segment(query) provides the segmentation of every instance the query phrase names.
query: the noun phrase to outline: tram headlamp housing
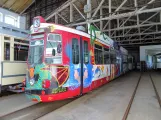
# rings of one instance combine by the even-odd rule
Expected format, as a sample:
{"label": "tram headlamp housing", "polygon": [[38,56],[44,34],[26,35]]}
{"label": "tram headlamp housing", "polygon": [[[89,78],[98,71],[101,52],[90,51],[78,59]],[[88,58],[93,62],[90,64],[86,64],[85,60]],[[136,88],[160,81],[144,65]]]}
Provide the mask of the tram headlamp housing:
{"label": "tram headlamp housing", "polygon": [[31,84],[29,85],[34,85],[35,81],[34,79],[30,79],[29,83]]}

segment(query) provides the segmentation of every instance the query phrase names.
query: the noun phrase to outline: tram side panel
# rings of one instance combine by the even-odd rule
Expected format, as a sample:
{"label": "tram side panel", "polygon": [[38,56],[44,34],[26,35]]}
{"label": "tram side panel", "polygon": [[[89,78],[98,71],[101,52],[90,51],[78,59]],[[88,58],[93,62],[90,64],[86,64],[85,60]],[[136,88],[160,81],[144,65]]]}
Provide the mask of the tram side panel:
{"label": "tram side panel", "polygon": [[[26,62],[10,62],[4,61],[2,62],[1,63],[1,84],[2,90],[5,89],[9,90],[13,90],[14,92],[15,88],[16,87],[17,87],[22,84],[19,83],[23,83],[22,82],[25,76],[27,67],[26,64]],[[19,85],[17,86],[15,85]]]}

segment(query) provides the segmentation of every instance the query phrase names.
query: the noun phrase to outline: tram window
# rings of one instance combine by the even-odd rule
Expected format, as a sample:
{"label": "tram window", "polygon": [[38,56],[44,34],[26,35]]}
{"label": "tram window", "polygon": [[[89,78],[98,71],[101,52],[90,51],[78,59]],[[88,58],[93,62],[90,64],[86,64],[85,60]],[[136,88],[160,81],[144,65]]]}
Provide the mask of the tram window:
{"label": "tram window", "polygon": [[[45,59],[46,63],[51,64],[61,64],[62,62],[62,40],[60,35],[58,34],[51,33],[49,34],[48,35],[48,36],[46,48],[46,57]],[[54,57],[52,54],[52,51],[54,48],[56,53]]]}
{"label": "tram window", "polygon": [[36,35],[32,35],[31,38],[32,39],[44,38],[44,34],[34,34]]}
{"label": "tram window", "polygon": [[[28,46],[21,45],[19,46],[16,44],[14,44],[14,60],[17,61],[26,61],[27,60],[28,52]],[[20,48],[19,49],[19,47],[20,47]]]}
{"label": "tram window", "polygon": [[130,58],[132,57],[128,58],[128,63],[132,63],[132,58]]}
{"label": "tram window", "polygon": [[115,64],[116,62],[116,54],[111,54],[110,56],[111,60],[111,64]]}
{"label": "tram window", "polygon": [[10,37],[8,37],[4,36],[4,40],[10,40]]}
{"label": "tram window", "polygon": [[127,62],[127,55],[123,55],[123,62]]}
{"label": "tram window", "polygon": [[102,46],[97,45],[95,44],[94,52],[95,58],[95,64],[103,64],[103,51]]}
{"label": "tram window", "polygon": [[110,62],[109,53],[109,49],[108,48],[104,48],[104,64],[109,64]]}
{"label": "tram window", "polygon": [[89,55],[88,52],[89,54],[88,49],[88,42],[86,41],[84,41],[84,63],[88,64],[89,60]]}
{"label": "tram window", "polygon": [[78,64],[79,62],[79,49],[78,40],[75,38],[73,38],[72,41],[72,58],[73,64]]}
{"label": "tram window", "polygon": [[25,40],[18,39],[14,39],[14,42],[20,43],[24,43],[29,44],[29,41]]}
{"label": "tram window", "polygon": [[4,42],[4,60],[10,60],[10,43]]}
{"label": "tram window", "polygon": [[61,41],[61,38],[59,34],[49,34],[48,36],[48,40],[54,41],[52,40],[57,41]]}

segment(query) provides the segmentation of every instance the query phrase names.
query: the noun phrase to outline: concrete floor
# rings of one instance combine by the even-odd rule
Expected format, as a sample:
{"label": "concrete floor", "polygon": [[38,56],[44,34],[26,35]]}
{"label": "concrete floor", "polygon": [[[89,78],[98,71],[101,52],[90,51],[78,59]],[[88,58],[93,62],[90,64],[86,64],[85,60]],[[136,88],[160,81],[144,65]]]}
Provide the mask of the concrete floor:
{"label": "concrete floor", "polygon": [[[39,120],[53,119],[56,120],[122,120],[124,114],[131,97],[138,80],[140,73],[138,72],[131,72],[124,76],[119,78],[100,88],[78,99],[73,102],[66,105],[40,118]],[[130,120],[161,120],[161,109],[159,108],[159,104],[156,98],[148,73],[144,73],[141,80],[140,84],[136,93],[136,96],[134,100],[127,119]],[[152,77],[157,86],[158,89],[159,87],[160,94],[161,96],[161,74],[154,73],[153,72]]]}
{"label": "concrete floor", "polygon": [[138,78],[139,80],[140,73],[134,72],[130,73],[129,73],[125,76],[119,78],[100,88],[86,95],[85,95],[79,99],[75,100],[74,102],[70,103],[39,119],[39,120],[43,120],[50,119],[54,118],[54,120],[122,120],[122,118],[127,107],[127,105],[130,100],[132,94],[137,83]]}
{"label": "concrete floor", "polygon": [[[140,83],[136,92],[136,95],[132,104],[132,106],[129,113],[127,120],[161,120],[161,110],[155,93],[150,77],[147,73],[144,73],[142,76]],[[160,74],[160,78],[161,80],[161,76]],[[153,78],[155,78],[154,76]]]}
{"label": "concrete floor", "polygon": [[8,96],[0,97],[0,117],[15,111],[25,108],[34,104],[36,104],[36,102],[33,102],[27,99],[25,95],[26,94],[16,94]]}

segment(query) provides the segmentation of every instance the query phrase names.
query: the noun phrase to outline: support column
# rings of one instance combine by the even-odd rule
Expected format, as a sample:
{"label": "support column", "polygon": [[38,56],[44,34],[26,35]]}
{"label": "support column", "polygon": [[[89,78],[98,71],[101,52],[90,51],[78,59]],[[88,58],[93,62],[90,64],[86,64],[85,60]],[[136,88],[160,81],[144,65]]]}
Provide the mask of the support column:
{"label": "support column", "polygon": [[[111,20],[109,20],[109,37],[111,37]],[[111,0],[109,0],[109,16],[111,16]]]}
{"label": "support column", "polygon": [[11,37],[10,40],[10,61],[14,61],[14,37]]}
{"label": "support column", "polygon": [[71,1],[70,8],[70,22],[73,22],[73,6]]}
{"label": "support column", "polygon": [[[140,24],[139,19],[139,15],[137,15],[137,23],[139,34],[141,33],[139,25]],[[137,0],[134,0],[134,4],[137,11],[138,9],[138,5]],[[141,40],[141,35],[139,37]]]}
{"label": "support column", "polygon": [[[91,9],[88,13],[87,11],[87,20],[88,32],[90,35],[89,27],[90,29],[90,23],[91,13]],[[91,0],[87,0],[87,6],[88,4],[91,8]]]}
{"label": "support column", "polygon": [[55,23],[58,24],[58,14],[55,14]]}
{"label": "support column", "polygon": [[117,19],[117,28],[119,28],[119,19]]}
{"label": "support column", "polygon": [[0,35],[1,45],[1,61],[4,61],[4,36],[2,35]]}
{"label": "support column", "polygon": [[[103,21],[101,19],[100,23],[100,30],[102,33],[103,27]],[[100,20],[102,17],[103,13],[102,8],[101,6],[100,11]]]}
{"label": "support column", "polygon": [[161,21],[161,11],[160,13],[160,23]]}

